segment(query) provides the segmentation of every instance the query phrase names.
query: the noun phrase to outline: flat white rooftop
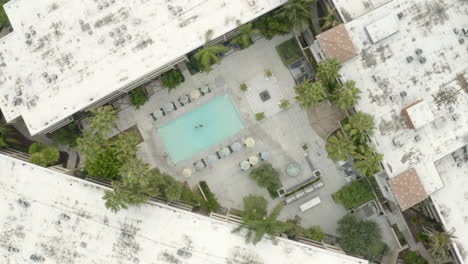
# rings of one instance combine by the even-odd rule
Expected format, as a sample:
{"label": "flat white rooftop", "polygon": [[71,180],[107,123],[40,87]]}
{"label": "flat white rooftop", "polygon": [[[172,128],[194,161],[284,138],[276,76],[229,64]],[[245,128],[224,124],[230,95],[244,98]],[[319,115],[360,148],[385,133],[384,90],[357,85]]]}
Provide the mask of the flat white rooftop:
{"label": "flat white rooftop", "polygon": [[449,232],[454,231],[454,240],[465,262],[468,263],[468,257],[466,254],[466,250],[468,247],[468,194],[467,190],[468,182],[468,162],[462,161],[464,158],[463,150],[457,151],[457,155],[460,159],[460,161],[456,162],[451,155],[444,158],[436,163],[437,168],[444,183],[444,187],[431,195],[432,199],[438,208],[443,219],[445,226]]}
{"label": "flat white rooftop", "polygon": [[245,23],[283,4],[287,0],[246,0],[230,1],[208,0],[176,0],[164,1],[120,0],[43,0],[39,1],[19,0],[12,0],[4,6],[13,27],[15,31],[0,40],[0,108],[8,121],[22,116],[31,134],[43,131],[87,106],[159,69],[204,44],[206,31],[213,30],[213,39],[238,27],[238,23]]}
{"label": "flat white rooftop", "polygon": [[[342,74],[345,79],[354,80],[363,93],[357,108],[374,116],[377,128],[374,139],[378,150],[384,154],[384,163],[387,173],[391,178],[411,168],[415,168],[428,195],[445,186],[433,163],[468,143],[468,82],[468,37],[460,30],[468,24],[468,2],[453,0],[438,1],[434,0],[394,0],[346,24],[350,36],[360,56],[343,64]],[[399,31],[373,45],[366,32],[365,27],[390,14],[396,16],[399,21]],[[424,101],[434,120],[416,129],[410,129],[400,110],[420,100]]]}
{"label": "flat white rooftop", "polygon": [[158,204],[145,205],[138,208],[132,208],[115,214],[106,209],[102,198],[104,189],[88,182],[8,157],[0,154],[0,227],[0,263],[33,263],[32,259],[44,259],[44,263],[191,263],[199,264],[220,263],[290,263],[365,264],[367,261],[331,251],[302,244],[286,239],[278,238],[278,245],[273,245],[269,239],[264,239],[256,245],[246,244],[243,234],[231,232],[236,225]]}
{"label": "flat white rooftop", "polygon": [[345,20],[346,23],[361,16],[393,0],[332,0],[337,10]]}

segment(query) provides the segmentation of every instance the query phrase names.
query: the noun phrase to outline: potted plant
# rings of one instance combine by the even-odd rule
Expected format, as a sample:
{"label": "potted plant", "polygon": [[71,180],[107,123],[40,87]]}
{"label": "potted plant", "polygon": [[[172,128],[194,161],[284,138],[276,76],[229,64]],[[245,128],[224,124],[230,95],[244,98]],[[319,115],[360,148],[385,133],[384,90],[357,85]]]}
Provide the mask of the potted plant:
{"label": "potted plant", "polygon": [[248,86],[244,83],[243,82],[240,86],[240,90],[244,92],[246,92],[248,90]]}

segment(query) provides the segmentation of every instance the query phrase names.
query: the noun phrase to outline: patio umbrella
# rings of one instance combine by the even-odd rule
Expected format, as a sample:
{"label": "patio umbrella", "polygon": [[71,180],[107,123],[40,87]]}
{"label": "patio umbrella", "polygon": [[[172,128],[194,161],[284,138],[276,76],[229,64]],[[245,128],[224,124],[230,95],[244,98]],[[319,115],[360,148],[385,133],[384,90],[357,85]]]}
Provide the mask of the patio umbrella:
{"label": "patio umbrella", "polygon": [[192,175],[192,170],[188,168],[185,168],[183,171],[183,175],[188,178],[190,178]]}
{"label": "patio umbrella", "polygon": [[185,104],[189,103],[189,99],[188,95],[185,95],[183,96],[179,99],[181,103]]}
{"label": "patio umbrella", "polygon": [[260,156],[262,160],[266,161],[270,160],[270,153],[268,152],[263,152],[259,154],[261,155]]}
{"label": "patio umbrella", "polygon": [[153,114],[155,118],[161,118],[163,115],[163,111],[162,113],[161,109],[157,109],[159,110],[156,110]]}
{"label": "patio umbrella", "polygon": [[242,144],[239,142],[235,142],[231,145],[231,150],[232,148],[233,152],[237,152],[241,150],[242,148]]}
{"label": "patio umbrella", "polygon": [[202,93],[208,93],[210,91],[208,85],[205,85],[200,88],[200,89]]}
{"label": "patio umbrella", "polygon": [[208,163],[214,163],[214,162],[218,161],[218,156],[215,154],[210,154],[207,158]]}
{"label": "patio umbrella", "polygon": [[257,156],[254,155],[249,158],[249,163],[253,166],[257,164],[258,164],[259,160]]}
{"label": "patio umbrella", "polygon": [[225,147],[220,150],[220,155],[223,157],[225,157],[231,154],[231,150],[230,152],[229,148]]}
{"label": "patio umbrella", "polygon": [[205,165],[201,160],[197,162],[196,161],[195,166],[197,170],[202,169],[206,166]]}
{"label": "patio umbrella", "polygon": [[200,97],[200,95],[201,95],[199,90],[195,89],[196,90],[192,90],[190,94],[190,96],[192,99],[196,99]]}
{"label": "patio umbrella", "polygon": [[244,171],[248,170],[251,166],[251,164],[247,161],[245,160],[241,162],[240,165],[241,169]]}
{"label": "patio umbrella", "polygon": [[174,106],[173,102],[166,104],[164,108],[164,109],[166,112],[170,112],[174,110]]}
{"label": "patio umbrella", "polygon": [[245,141],[245,145],[250,148],[253,148],[255,145],[255,141],[252,137],[248,137]]}

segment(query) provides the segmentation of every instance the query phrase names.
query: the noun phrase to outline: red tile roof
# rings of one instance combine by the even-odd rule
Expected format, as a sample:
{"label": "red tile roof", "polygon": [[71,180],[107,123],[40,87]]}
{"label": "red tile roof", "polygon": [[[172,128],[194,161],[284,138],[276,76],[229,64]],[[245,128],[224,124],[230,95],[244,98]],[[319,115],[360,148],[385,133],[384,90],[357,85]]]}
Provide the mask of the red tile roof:
{"label": "red tile roof", "polygon": [[321,49],[324,54],[327,58],[336,58],[342,63],[347,61],[358,55],[353,43],[344,25],[342,24],[316,36],[319,43]]}
{"label": "red tile roof", "polygon": [[398,201],[401,209],[403,211],[413,206],[426,199],[428,196],[417,173],[416,169],[411,168],[391,179],[390,178],[390,183],[392,190]]}

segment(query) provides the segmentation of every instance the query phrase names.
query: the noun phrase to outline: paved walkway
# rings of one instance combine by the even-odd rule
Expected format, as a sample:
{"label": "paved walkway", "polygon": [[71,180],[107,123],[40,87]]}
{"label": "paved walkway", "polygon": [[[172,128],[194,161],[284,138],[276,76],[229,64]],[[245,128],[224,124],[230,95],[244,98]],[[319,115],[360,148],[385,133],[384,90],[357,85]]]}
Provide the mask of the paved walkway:
{"label": "paved walkway", "polygon": [[[310,149],[309,154],[314,166],[322,170],[325,187],[285,207],[280,217],[284,220],[299,215],[304,226],[321,225],[327,233],[335,234],[336,222],[347,212],[343,207],[334,203],[330,196],[346,183],[345,177],[327,157],[324,140],[311,128],[307,114],[295,101],[294,81],[289,71],[282,63],[274,47],[291,38],[291,35],[272,38],[272,40],[261,39],[247,49],[236,52],[224,58],[220,65],[214,65],[212,72],[190,75],[186,69],[182,70],[186,81],[170,93],[164,90],[152,96],[146,104],[138,110],[131,107],[120,112],[119,129],[123,130],[136,124],[145,140],[140,146],[140,156],[153,167],[157,167],[180,180],[186,181],[192,186],[203,180],[207,181],[211,189],[216,195],[223,206],[243,209],[243,197],[250,194],[262,195],[269,201],[271,208],[281,201],[280,199],[272,200],[266,189],[260,187],[243,171],[239,167],[239,162],[253,155],[267,150],[271,155],[271,163],[281,173],[280,180],[286,188],[299,183],[312,176],[312,172],[307,164],[300,146],[306,143]],[[244,128],[237,134],[203,151],[184,161],[176,163],[164,158],[165,146],[160,137],[158,130],[168,122],[196,108],[217,96],[229,94],[238,109]],[[243,148],[240,152],[232,154],[228,157],[218,161],[199,172],[194,172],[191,178],[182,177],[183,168],[190,168],[194,171],[193,163],[199,159],[204,158],[225,146],[247,136],[253,137],[256,143],[254,148]],[[269,117],[260,122],[255,120],[255,107],[252,106],[253,100],[246,99],[248,94],[241,91],[239,85],[245,82],[251,84],[252,97],[262,89],[268,89],[279,96],[273,96],[271,103],[263,105],[268,108],[277,107],[279,99],[288,99],[292,105],[286,110],[269,111]],[[192,90],[206,84],[212,88],[212,93],[198,99],[163,118],[154,122],[149,114]],[[299,211],[299,205],[316,196],[321,197],[321,204],[303,213]],[[296,162],[302,167],[302,174],[293,178],[285,175],[285,167],[292,162]],[[250,81],[264,78],[265,69],[271,69],[275,79],[275,85],[266,85],[262,82]]]}

